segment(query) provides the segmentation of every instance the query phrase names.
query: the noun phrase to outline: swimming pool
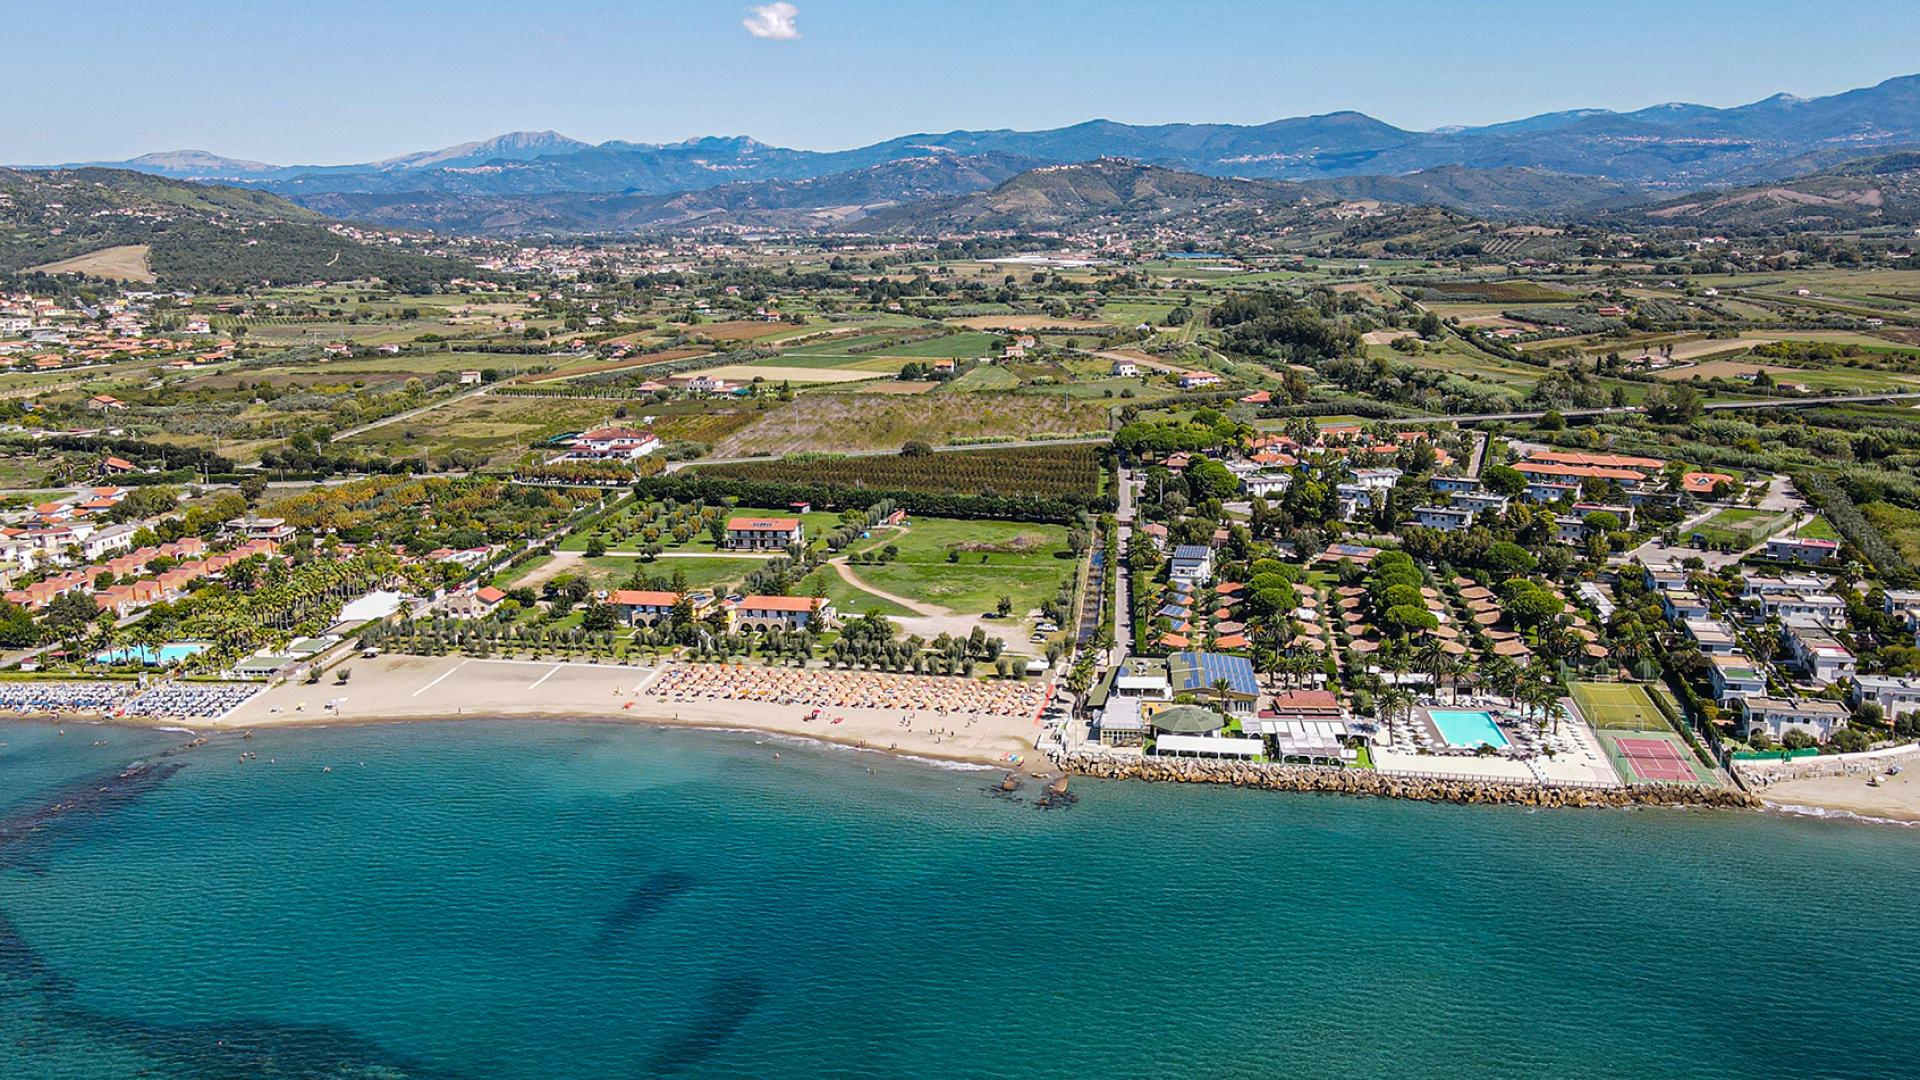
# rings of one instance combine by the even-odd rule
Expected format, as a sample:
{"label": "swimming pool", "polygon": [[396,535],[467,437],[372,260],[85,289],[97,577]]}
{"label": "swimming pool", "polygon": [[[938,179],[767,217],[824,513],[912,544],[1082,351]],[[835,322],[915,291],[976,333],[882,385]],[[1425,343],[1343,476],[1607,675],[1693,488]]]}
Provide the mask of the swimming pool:
{"label": "swimming pool", "polygon": [[1507,746],[1508,742],[1489,712],[1477,710],[1431,710],[1426,711],[1445,742],[1451,747],[1468,748],[1484,745],[1499,748]]}
{"label": "swimming pool", "polygon": [[164,666],[186,660],[206,650],[210,646],[200,642],[174,642],[161,645],[157,650],[144,646],[118,648],[96,654],[96,660],[105,663],[131,663],[136,662],[152,666]]}

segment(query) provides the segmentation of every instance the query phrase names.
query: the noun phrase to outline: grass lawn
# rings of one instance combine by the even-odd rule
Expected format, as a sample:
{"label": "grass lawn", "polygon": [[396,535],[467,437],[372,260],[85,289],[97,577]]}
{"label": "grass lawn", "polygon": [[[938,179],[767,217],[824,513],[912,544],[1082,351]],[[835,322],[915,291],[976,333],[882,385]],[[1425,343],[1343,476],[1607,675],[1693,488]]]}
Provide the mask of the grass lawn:
{"label": "grass lawn", "polygon": [[[817,586],[824,586],[823,595],[832,602],[842,618],[852,617],[873,613],[891,617],[910,616],[914,614],[911,610],[850,585],[830,567],[821,567],[809,575],[795,591],[810,596]],[[857,572],[869,568],[856,568]]]}
{"label": "grass lawn", "polygon": [[1806,538],[1839,541],[1841,537],[1831,524],[1823,517],[1817,516],[1799,529],[1797,535]]}
{"label": "grass lawn", "polygon": [[[861,580],[885,591],[971,615],[993,610],[1002,595],[1012,599],[1015,613],[1021,616],[1055,595],[1062,581],[1074,573],[1075,561],[1057,554],[1065,552],[1066,530],[1063,526],[916,517],[904,532],[880,542],[898,545],[899,557],[886,565],[849,567]],[[949,562],[950,553],[957,554],[958,562]]]}
{"label": "grass lawn", "polygon": [[1571,694],[1583,716],[1597,728],[1611,728],[1640,731],[1664,731],[1671,729],[1644,688],[1634,683],[1611,683],[1577,682],[1571,685]]}
{"label": "grass lawn", "polygon": [[1794,514],[1746,508],[1727,508],[1689,531],[1693,534],[1698,534],[1711,544],[1731,544],[1745,547],[1758,543],[1792,523]]}

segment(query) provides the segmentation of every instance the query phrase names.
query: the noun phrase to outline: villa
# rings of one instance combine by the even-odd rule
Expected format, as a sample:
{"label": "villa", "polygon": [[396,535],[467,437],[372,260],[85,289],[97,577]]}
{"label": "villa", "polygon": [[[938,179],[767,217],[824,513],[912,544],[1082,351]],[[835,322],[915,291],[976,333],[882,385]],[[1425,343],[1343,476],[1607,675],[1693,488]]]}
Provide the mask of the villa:
{"label": "villa", "polygon": [[1811,735],[1820,743],[1830,739],[1834,731],[1847,725],[1849,711],[1839,703],[1823,699],[1783,699],[1760,696],[1740,698],[1736,707],[1742,737],[1750,737],[1755,730],[1763,730],[1778,741],[1789,731],[1798,730]]}
{"label": "villa", "polygon": [[831,601],[817,597],[771,596],[746,596],[734,605],[733,616],[736,625],[754,629],[777,628],[793,630],[805,629],[818,630],[830,627],[837,620]]}
{"label": "villa", "polygon": [[725,546],[731,550],[781,551],[804,542],[803,523],[796,517],[761,518],[733,517],[727,521]]}
{"label": "villa", "polygon": [[1711,656],[1709,674],[1716,702],[1725,702],[1729,699],[1762,696],[1766,691],[1765,679],[1745,655],[1737,651],[1732,653]]}
{"label": "villa", "polygon": [[1766,542],[1765,554],[1769,559],[1815,564],[1826,562],[1837,554],[1839,546],[1838,541],[1788,536],[1771,538]]}
{"label": "villa", "polygon": [[1831,634],[1822,628],[1795,623],[1782,627],[1782,643],[1791,662],[1820,685],[1828,685],[1854,675],[1856,667],[1856,657]]}
{"label": "villa", "polygon": [[1213,577],[1213,551],[1204,545],[1189,544],[1177,547],[1172,556],[1169,574],[1170,580],[1195,584],[1206,584]]}
{"label": "villa", "polygon": [[565,440],[566,451],[550,461],[611,461],[632,460],[653,453],[663,445],[661,440],[650,431],[629,427],[603,427],[584,432]]}
{"label": "villa", "polygon": [[1884,719],[1891,721],[1903,715],[1920,712],[1920,678],[1877,675],[1854,675],[1849,688],[1849,699],[1855,703],[1873,702],[1881,707]]}

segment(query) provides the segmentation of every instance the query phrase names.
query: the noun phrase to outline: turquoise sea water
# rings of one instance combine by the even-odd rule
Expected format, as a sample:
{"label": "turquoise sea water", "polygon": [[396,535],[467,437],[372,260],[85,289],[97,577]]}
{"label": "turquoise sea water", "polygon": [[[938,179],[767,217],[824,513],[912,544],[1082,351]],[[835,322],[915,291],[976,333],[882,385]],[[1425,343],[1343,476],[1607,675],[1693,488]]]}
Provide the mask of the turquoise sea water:
{"label": "turquoise sea water", "polygon": [[[107,727],[0,724],[0,1077],[902,1077],[1043,1076],[1758,1077],[1912,1075],[1920,997],[1920,831],[1753,814],[1705,812],[1532,812],[1132,784],[1077,784],[1078,804],[1050,812],[985,791],[995,774],[956,771],[733,734],[597,725],[472,723],[272,732],[159,758],[185,736]],[[136,758],[160,768],[119,777]]]}

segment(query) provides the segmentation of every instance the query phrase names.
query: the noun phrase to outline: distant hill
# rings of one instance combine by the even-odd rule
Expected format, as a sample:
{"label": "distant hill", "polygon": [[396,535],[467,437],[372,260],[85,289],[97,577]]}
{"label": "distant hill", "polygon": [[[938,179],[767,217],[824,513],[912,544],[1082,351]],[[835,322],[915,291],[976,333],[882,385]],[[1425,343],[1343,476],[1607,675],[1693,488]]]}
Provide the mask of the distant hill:
{"label": "distant hill", "polygon": [[[1448,166],[1487,171],[1526,170],[1600,178],[1666,192],[1777,179],[1836,164],[1836,157],[1920,145],[1920,76],[1907,76],[1813,100],[1781,94],[1731,109],[1675,102],[1624,113],[1595,108],[1558,111],[1485,126],[1409,131],[1352,110],[1248,125],[1206,123],[1143,125],[1098,120],[1042,131],[970,130],[905,135],[863,147],[827,152],[774,147],[743,136],[703,137],[665,145],[614,141],[591,146],[552,132],[522,132],[374,162],[336,166],[268,166],[192,151],[146,156],[117,165],[166,175],[257,182],[283,194],[422,192],[490,196],[556,193],[667,194],[739,183],[824,177],[936,153],[970,156],[1001,154],[1057,165],[1116,155],[1184,171],[1224,177],[1305,180],[1358,176],[1398,177]],[[1478,206],[1474,192],[1449,192],[1442,182],[1430,196]],[[1562,205],[1507,194],[1514,204]]]}
{"label": "distant hill", "polygon": [[1906,226],[1920,224],[1920,152],[1904,152],[1854,160],[1797,179],[1693,194],[1625,213],[1621,218],[1636,224],[1693,226],[1731,232],[1773,228],[1816,229],[1853,228],[1876,225]]}
{"label": "distant hill", "polygon": [[1018,175],[986,191],[897,207],[875,213],[852,227],[871,232],[956,233],[1014,230],[1027,231],[1061,229],[1150,218],[1166,221],[1200,215],[1217,216],[1239,210],[1276,208],[1308,200],[1310,192],[1302,186],[1272,181],[1221,179],[1113,158],[1084,163],[1041,167]]}
{"label": "distant hill", "polygon": [[396,226],[475,234],[550,232],[662,231],[694,227],[734,226],[794,230],[821,228],[862,217],[873,210],[943,196],[985,190],[1032,166],[1033,162],[1000,154],[965,156],[938,154],[893,161],[863,169],[810,180],[745,182],[670,194],[608,194],[563,192],[529,195],[410,193],[321,193],[297,196],[300,204],[331,215]]}
{"label": "distant hill", "polygon": [[435,280],[466,270],[459,263],[366,243],[335,233],[324,216],[266,192],[169,179],[125,170],[90,168],[31,172],[0,169],[0,273],[51,266],[86,269],[86,256],[142,247],[152,276],[163,285],[202,288],[228,284],[381,278],[401,283]]}
{"label": "distant hill", "polygon": [[1472,169],[1460,166],[1444,166],[1404,175],[1344,177],[1311,181],[1306,186],[1317,192],[1344,199],[1446,207],[1482,217],[1499,218],[1580,218],[1596,212],[1652,201],[1642,187],[1618,181],[1525,168]]}
{"label": "distant hill", "polygon": [[499,161],[522,161],[551,156],[561,156],[591,148],[591,144],[572,139],[552,131],[514,132],[481,141],[463,143],[433,151],[419,152],[372,163],[375,169],[467,168]]}

